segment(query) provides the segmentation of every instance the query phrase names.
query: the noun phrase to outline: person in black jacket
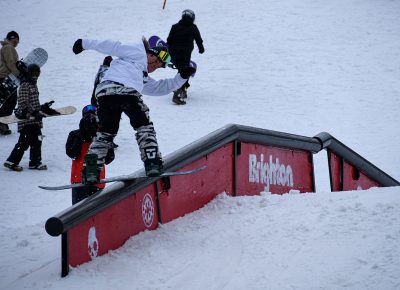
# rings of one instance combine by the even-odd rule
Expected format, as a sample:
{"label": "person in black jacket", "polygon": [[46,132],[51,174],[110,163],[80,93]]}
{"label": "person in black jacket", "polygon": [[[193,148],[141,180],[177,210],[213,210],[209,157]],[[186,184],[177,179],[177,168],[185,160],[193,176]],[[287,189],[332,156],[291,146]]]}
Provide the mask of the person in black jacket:
{"label": "person in black jacket", "polygon": [[[182,12],[182,17],[180,21],[172,26],[167,38],[167,42],[173,65],[178,69],[190,66],[191,55],[194,48],[194,44],[193,41],[195,41],[198,47],[200,55],[205,51],[199,28],[194,24],[195,14],[191,9],[187,9]],[[177,104],[182,105],[186,104],[187,93],[186,90],[190,86],[188,80],[182,87],[175,91],[172,101]]]}

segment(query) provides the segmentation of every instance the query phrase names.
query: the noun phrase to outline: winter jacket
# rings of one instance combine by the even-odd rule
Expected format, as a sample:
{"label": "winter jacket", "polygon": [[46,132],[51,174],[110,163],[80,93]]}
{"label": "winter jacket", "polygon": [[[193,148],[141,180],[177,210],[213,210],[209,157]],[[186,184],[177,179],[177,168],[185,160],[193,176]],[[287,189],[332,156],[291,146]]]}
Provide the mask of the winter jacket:
{"label": "winter jacket", "polygon": [[165,95],[181,87],[186,81],[178,73],[174,78],[155,80],[148,76],[147,65],[147,53],[143,42],[140,42],[132,44],[121,44],[123,43],[107,40],[103,41],[95,40],[83,39],[82,45],[85,50],[94,50],[107,55],[116,56],[117,58],[112,61],[110,67],[106,72],[102,80],[102,84],[107,81],[115,82],[134,89],[140,93],[147,95]]}
{"label": "winter jacket", "polygon": [[[84,158],[88,151],[91,143],[92,143],[92,139],[84,136],[81,129],[70,131],[66,144],[66,153],[69,157],[73,159],[71,169],[71,183],[82,183],[82,173]],[[110,149],[107,155],[106,160],[106,164],[109,164],[114,158],[114,154],[113,149]],[[103,165],[100,175],[100,179],[105,178],[105,168]],[[106,184],[97,184],[96,186],[99,188],[104,188]]]}
{"label": "winter jacket", "polygon": [[[21,85],[18,90],[18,96],[17,98],[18,106],[17,110],[29,114],[33,113],[35,111],[39,111],[41,107],[39,100],[39,92],[36,83],[29,81],[24,81]],[[22,121],[18,122],[18,133],[27,125],[37,124],[40,128],[44,127],[42,121],[36,120],[32,120]]]}
{"label": "winter jacket", "polygon": [[12,72],[15,76],[19,76],[20,73],[16,66],[17,61],[19,60],[18,54],[15,48],[9,41],[5,40],[4,41],[0,41],[1,46],[2,46],[0,50],[0,78],[4,78]]}
{"label": "winter jacket", "polygon": [[200,33],[196,25],[189,21],[181,20],[172,26],[169,34],[167,38],[167,42],[170,50],[173,51],[176,49],[185,49],[191,53],[194,47],[193,41],[195,41],[199,49],[204,50],[203,43]]}

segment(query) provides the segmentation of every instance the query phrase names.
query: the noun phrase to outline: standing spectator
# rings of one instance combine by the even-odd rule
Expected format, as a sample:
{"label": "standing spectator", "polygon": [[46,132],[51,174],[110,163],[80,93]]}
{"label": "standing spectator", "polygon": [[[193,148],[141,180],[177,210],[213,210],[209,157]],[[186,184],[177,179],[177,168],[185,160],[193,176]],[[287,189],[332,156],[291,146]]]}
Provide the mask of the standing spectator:
{"label": "standing spectator", "polygon": [[[71,183],[82,183],[82,173],[84,158],[87,153],[92,142],[96,135],[98,128],[97,115],[96,117],[97,109],[95,105],[87,105],[82,110],[82,118],[79,124],[79,129],[70,132],[66,143],[66,154],[72,159],[71,174]],[[92,195],[105,187],[105,184],[96,184],[88,186],[72,189],[72,205]],[[105,164],[111,163],[114,158],[114,153],[113,149],[109,149],[105,160]],[[105,167],[103,166],[100,175],[100,179],[105,178]]]}
{"label": "standing spectator", "polygon": [[18,122],[18,131],[20,134],[18,141],[4,165],[6,167],[15,171],[22,171],[23,169],[19,164],[26,150],[30,147],[30,156],[29,169],[46,170],[47,166],[41,162],[42,158],[41,154],[42,136],[41,128],[43,127],[42,119],[45,115],[41,114],[43,112],[49,115],[55,115],[60,114],[51,108],[50,107],[53,101],[40,105],[39,98],[39,92],[37,86],[37,80],[40,75],[40,67],[35,64],[28,65],[26,78],[21,85],[18,92],[18,107],[15,113],[18,118],[28,120]]}
{"label": "standing spectator", "polygon": [[[0,41],[1,46],[0,53],[0,82],[12,72],[17,78],[20,74],[20,72],[17,68],[16,64],[19,59],[16,49],[19,43],[19,37],[18,33],[14,31],[10,31],[7,35],[4,41]],[[17,102],[17,92],[16,92],[10,96],[0,108],[0,117],[7,116],[11,115],[16,106]],[[7,124],[0,123],[0,135],[7,135],[12,133]]]}
{"label": "standing spectator", "polygon": [[[205,51],[199,29],[194,23],[195,18],[195,14],[191,9],[187,9],[182,12],[182,17],[180,21],[172,26],[167,39],[168,48],[171,55],[171,62],[179,69],[190,66],[191,55],[194,48],[194,41],[195,41],[201,55]],[[189,85],[188,79],[185,84],[177,90],[174,93],[172,101],[178,105],[182,105],[186,104],[187,92]]]}

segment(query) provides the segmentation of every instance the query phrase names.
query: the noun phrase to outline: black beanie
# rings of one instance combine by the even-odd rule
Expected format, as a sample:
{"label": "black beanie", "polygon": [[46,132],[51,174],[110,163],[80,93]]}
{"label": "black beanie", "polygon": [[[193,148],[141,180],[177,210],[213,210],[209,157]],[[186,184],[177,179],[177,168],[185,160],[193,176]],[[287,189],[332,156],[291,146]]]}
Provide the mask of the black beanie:
{"label": "black beanie", "polygon": [[7,34],[6,39],[11,40],[15,38],[18,38],[19,40],[19,36],[18,33],[14,31],[11,31]]}

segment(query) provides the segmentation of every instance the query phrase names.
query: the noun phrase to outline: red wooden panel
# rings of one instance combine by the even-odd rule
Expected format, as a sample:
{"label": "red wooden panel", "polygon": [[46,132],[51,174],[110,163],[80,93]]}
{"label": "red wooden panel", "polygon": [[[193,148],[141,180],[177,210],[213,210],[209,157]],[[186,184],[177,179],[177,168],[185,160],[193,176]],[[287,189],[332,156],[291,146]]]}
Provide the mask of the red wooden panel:
{"label": "red wooden panel", "polygon": [[331,189],[333,191],[340,191],[341,189],[340,183],[340,179],[341,169],[340,168],[341,158],[339,157],[331,151],[328,151],[330,171]]}
{"label": "red wooden panel", "polygon": [[162,222],[164,223],[194,211],[202,207],[220,193],[225,192],[232,195],[233,189],[233,143],[229,143],[204,157],[182,168],[182,170],[188,170],[206,165],[207,168],[195,174],[182,176],[175,176],[170,178],[171,188],[166,192],[161,193],[160,200],[162,216]]}
{"label": "red wooden panel", "polygon": [[92,217],[69,230],[69,265],[76,266],[106,253],[110,250],[119,248],[129,237],[147,229],[151,230],[157,228],[158,224],[157,206],[155,196],[154,185],[150,185],[135,194],[124,199]]}
{"label": "red wooden panel", "polygon": [[[373,187],[380,187],[381,184],[368,176],[363,172],[358,170],[352,165],[345,161],[344,163],[343,180],[343,191],[354,190],[358,190],[367,189]],[[330,164],[332,188],[332,191],[341,191],[340,181],[341,167],[341,157],[334,152],[330,150]]]}
{"label": "red wooden panel", "polygon": [[360,190],[367,189],[373,187],[380,187],[381,185],[377,182],[369,177],[361,171],[358,171],[355,167],[350,164],[346,162],[345,161],[344,168],[344,191],[353,190]]}
{"label": "red wooden panel", "polygon": [[287,193],[291,190],[298,190],[301,192],[313,192],[314,188],[313,171],[312,156],[310,152],[306,151],[288,149],[256,144],[241,143],[241,153],[237,158],[237,195],[256,195],[263,191],[279,194]]}

